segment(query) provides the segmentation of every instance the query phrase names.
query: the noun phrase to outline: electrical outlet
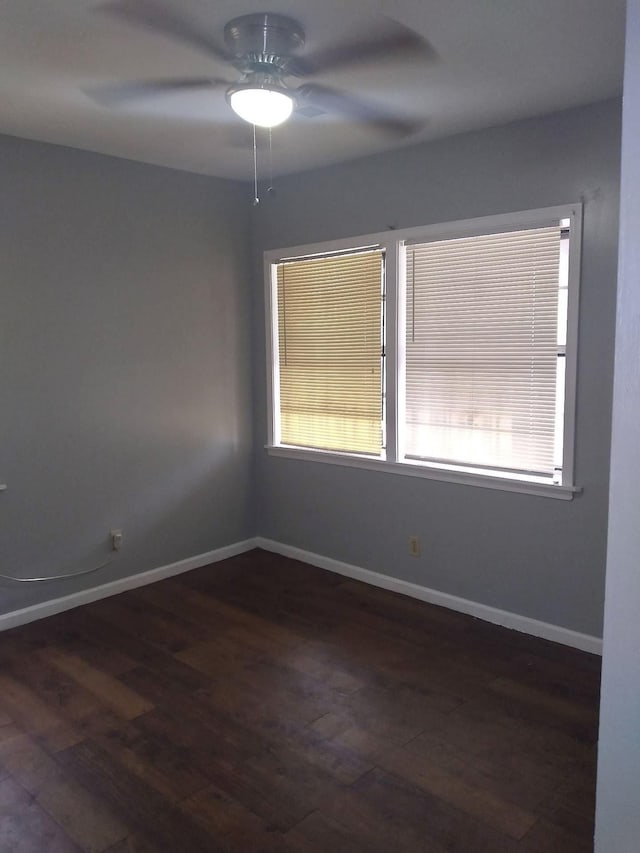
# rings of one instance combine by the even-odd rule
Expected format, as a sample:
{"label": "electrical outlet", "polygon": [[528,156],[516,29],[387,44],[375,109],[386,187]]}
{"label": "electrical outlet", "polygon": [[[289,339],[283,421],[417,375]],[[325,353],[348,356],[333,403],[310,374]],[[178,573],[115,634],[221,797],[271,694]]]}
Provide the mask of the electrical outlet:
{"label": "electrical outlet", "polygon": [[112,550],[116,551],[120,550],[123,544],[123,531],[120,529],[112,529],[110,532],[110,538]]}
{"label": "electrical outlet", "polygon": [[408,550],[410,555],[416,557],[420,555],[420,544],[419,537],[415,536],[410,536],[408,542]]}

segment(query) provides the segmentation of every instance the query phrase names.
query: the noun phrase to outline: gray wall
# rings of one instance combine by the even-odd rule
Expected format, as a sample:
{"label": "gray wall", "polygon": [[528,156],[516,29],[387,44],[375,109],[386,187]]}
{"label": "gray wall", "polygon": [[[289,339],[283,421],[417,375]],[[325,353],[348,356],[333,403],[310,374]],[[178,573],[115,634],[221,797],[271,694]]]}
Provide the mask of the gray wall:
{"label": "gray wall", "polygon": [[[252,213],[245,186],[11,138],[0,139],[2,186],[0,353],[0,481],[10,485],[0,496],[0,572],[24,575],[78,571],[104,559],[110,527],[125,529],[125,547],[108,569],[82,579],[33,587],[0,582],[0,613],[197,554],[258,534],[487,604],[596,635],[601,629],[605,546],[618,197],[619,103],[607,103],[459,137],[279,180],[276,193]],[[263,450],[266,434],[262,250],[368,232],[576,201],[585,201],[576,476],[585,493],[569,502],[270,457]],[[409,558],[406,539],[411,533],[422,537],[422,557]],[[248,287],[247,245],[254,243],[253,294]],[[252,413],[255,421],[255,471],[253,464]],[[250,357],[253,337],[253,401]]]}
{"label": "gray wall", "polygon": [[110,568],[77,581],[27,586],[0,581],[0,613],[237,542],[253,533],[250,329],[250,299],[246,255],[251,197],[241,185],[7,137],[0,141],[1,226],[0,373],[0,481],[10,485],[0,496],[0,572],[24,576],[78,571],[98,563],[108,554],[107,539],[112,526],[125,529],[125,547]]}
{"label": "gray wall", "polygon": [[640,420],[640,245],[638,238],[640,223],[640,160],[637,155],[640,136],[640,0],[629,0],[628,13],[623,122],[619,288],[618,292],[611,470],[610,512],[605,605],[605,619],[596,832],[596,853],[637,853],[640,846],[640,561],[640,448],[638,424]]}
{"label": "gray wall", "polygon": [[[466,135],[279,180],[275,197],[258,208],[254,223],[256,258],[254,297],[260,306],[254,320],[257,466],[259,494],[258,529],[263,536],[446,592],[593,635],[601,634],[606,534],[610,408],[614,325],[619,173],[619,102],[615,101]],[[382,230],[388,226],[405,227],[580,201],[585,202],[580,329],[576,477],[584,492],[570,502],[268,456],[262,448],[266,440],[264,310],[260,251]],[[422,539],[422,556],[417,559],[407,555],[407,537],[413,533]]]}

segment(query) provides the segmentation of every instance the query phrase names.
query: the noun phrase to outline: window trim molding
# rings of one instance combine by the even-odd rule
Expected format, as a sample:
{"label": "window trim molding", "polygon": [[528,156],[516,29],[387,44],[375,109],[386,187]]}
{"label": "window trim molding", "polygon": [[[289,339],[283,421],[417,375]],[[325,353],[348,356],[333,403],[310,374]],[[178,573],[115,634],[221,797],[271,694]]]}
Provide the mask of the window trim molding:
{"label": "window trim molding", "polygon": [[579,487],[541,482],[456,471],[428,465],[420,465],[401,462],[395,462],[354,454],[317,450],[281,445],[265,445],[265,449],[270,456],[381,472],[387,474],[395,474],[463,485],[480,487],[503,491],[522,493],[565,500],[570,500],[583,490]]}
{"label": "window trim molding", "polygon": [[569,484],[575,484],[575,439],[577,384],[578,374],[579,300],[582,248],[582,204],[574,204],[572,210],[570,230],[568,292],[566,354],[564,411],[565,415],[563,442],[563,478]]}
{"label": "window trim molding", "polygon": [[[575,486],[574,476],[579,298],[583,205],[576,203],[562,205],[386,231],[265,251],[263,258],[264,271],[267,393],[267,450],[269,455],[379,471],[448,482],[570,500],[582,490]],[[402,261],[405,246],[413,242],[428,242],[538,227],[563,219],[570,219],[570,228],[566,380],[564,405],[563,486],[524,478],[497,476],[453,470],[433,464],[412,464],[399,458],[399,424],[397,414],[401,407],[402,379],[398,376],[399,346],[403,338],[404,306],[401,298],[404,286]],[[277,411],[276,345],[273,324],[275,291],[273,280],[276,266],[281,260],[380,246],[385,253],[386,299],[386,453],[380,458],[275,444]]]}

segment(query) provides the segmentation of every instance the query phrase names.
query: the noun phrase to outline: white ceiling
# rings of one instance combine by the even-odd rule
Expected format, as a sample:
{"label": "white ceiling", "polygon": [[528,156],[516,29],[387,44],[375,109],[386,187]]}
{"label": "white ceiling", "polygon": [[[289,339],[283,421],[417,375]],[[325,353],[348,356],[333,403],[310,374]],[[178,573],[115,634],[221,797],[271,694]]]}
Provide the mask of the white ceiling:
{"label": "white ceiling", "polygon": [[[319,80],[392,108],[396,113],[427,122],[422,131],[406,140],[391,140],[385,134],[329,114],[308,118],[298,116],[273,132],[275,173],[293,172],[425,140],[601,100],[621,93],[625,0],[161,0],[205,33],[221,40],[222,27],[230,18],[250,12],[276,12],[294,17],[305,27],[308,51],[354,37],[383,13],[425,36],[437,55],[433,62],[385,62],[323,75]],[[238,79],[234,68],[187,45],[98,12],[96,0],[0,0],[0,132],[213,175],[246,179],[252,175],[251,128],[231,113],[222,91],[170,94],[116,108],[99,106],[85,94],[88,87],[122,81],[204,76]]]}

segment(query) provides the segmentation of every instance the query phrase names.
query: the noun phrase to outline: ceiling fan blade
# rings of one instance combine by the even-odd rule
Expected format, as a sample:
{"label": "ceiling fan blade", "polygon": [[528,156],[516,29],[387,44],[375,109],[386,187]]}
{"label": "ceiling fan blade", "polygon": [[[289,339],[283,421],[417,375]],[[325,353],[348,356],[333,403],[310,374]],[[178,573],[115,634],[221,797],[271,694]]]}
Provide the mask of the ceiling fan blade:
{"label": "ceiling fan blade", "polygon": [[96,8],[101,12],[118,17],[131,24],[144,27],[158,33],[187,43],[208,54],[225,61],[229,61],[230,57],[226,51],[189,21],[158,0],[109,0]]}
{"label": "ceiling fan blade", "polygon": [[398,60],[417,59],[423,62],[434,62],[437,58],[437,52],[424,37],[397,21],[384,17],[385,24],[370,36],[350,43],[341,43],[304,57],[296,57],[288,67],[289,73],[299,76],[309,76],[364,64],[379,63],[388,59]]}
{"label": "ceiling fan blade", "polygon": [[140,99],[182,92],[186,90],[211,89],[230,86],[227,81],[209,78],[188,78],[186,79],[137,81],[83,88],[83,91],[94,101],[104,106],[118,106]]}
{"label": "ceiling fan blade", "polygon": [[395,116],[380,106],[334,88],[315,84],[305,84],[297,89],[298,103],[303,115],[307,104],[326,112],[342,115],[348,118],[352,118],[375,129],[397,137],[404,137],[415,133],[423,127],[424,122],[409,119],[405,117]]}

